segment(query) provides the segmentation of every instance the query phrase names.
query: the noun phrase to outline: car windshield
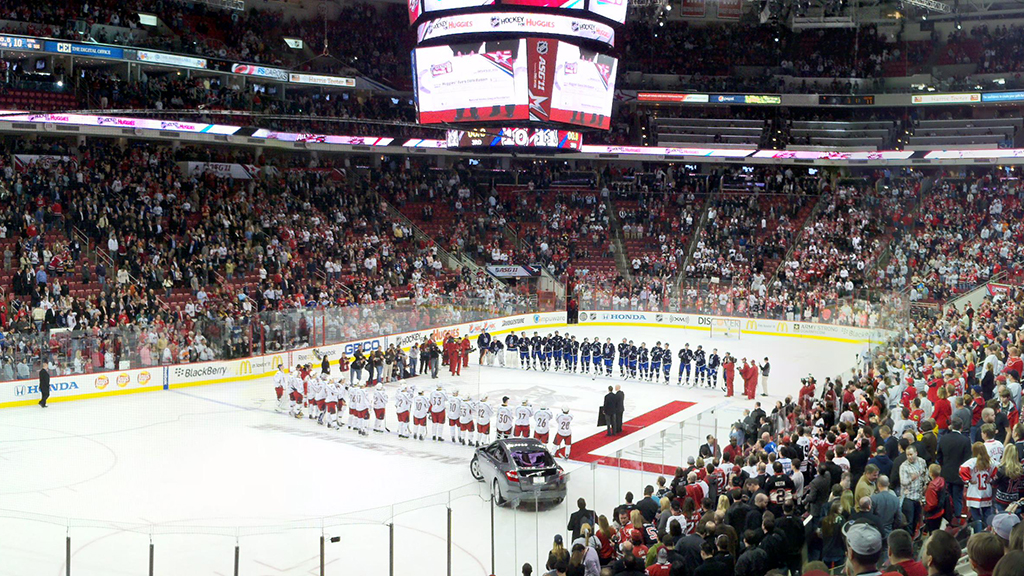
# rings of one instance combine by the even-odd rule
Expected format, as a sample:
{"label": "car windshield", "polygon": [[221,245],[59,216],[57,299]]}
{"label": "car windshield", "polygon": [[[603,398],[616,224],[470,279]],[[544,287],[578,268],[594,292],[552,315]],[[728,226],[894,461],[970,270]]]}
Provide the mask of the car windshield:
{"label": "car windshield", "polygon": [[553,461],[550,455],[547,451],[539,449],[524,449],[512,451],[512,457],[516,464],[521,467],[533,468],[549,466],[553,465]]}

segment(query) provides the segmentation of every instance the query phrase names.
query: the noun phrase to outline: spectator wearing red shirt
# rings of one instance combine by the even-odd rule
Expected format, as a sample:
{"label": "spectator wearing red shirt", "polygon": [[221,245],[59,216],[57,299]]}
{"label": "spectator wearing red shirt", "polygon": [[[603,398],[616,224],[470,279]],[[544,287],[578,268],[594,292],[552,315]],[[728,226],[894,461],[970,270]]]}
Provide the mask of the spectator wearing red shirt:
{"label": "spectator wearing red shirt", "polygon": [[952,407],[948,399],[945,388],[940,388],[937,392],[937,397],[934,403],[933,413],[932,418],[936,421],[936,426],[940,433],[948,429],[950,419],[952,415]]}
{"label": "spectator wearing red shirt", "polygon": [[[911,536],[906,530],[898,529],[891,532],[887,539],[890,570],[882,574],[886,576],[901,574],[907,576],[926,576],[928,572],[922,563],[914,558],[913,541]],[[898,566],[902,569],[902,573],[896,572],[893,568]]]}

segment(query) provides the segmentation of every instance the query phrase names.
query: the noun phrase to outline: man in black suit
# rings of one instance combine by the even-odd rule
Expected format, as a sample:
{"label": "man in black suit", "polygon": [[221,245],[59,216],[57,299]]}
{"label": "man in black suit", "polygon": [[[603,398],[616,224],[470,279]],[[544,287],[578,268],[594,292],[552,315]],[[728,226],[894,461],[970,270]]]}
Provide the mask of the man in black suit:
{"label": "man in black suit", "polygon": [[615,433],[616,403],[617,401],[613,386],[608,386],[608,392],[604,398],[603,411],[606,423],[606,435],[610,436]]}
{"label": "man in black suit", "polygon": [[955,417],[950,420],[949,429],[938,441],[937,461],[941,466],[941,476],[945,481],[953,501],[954,513],[954,518],[959,522],[963,501],[964,484],[959,473],[960,466],[972,457],[970,438],[961,433],[963,422]]}
{"label": "man in black suit", "polygon": [[39,405],[44,408],[47,407],[47,401],[50,395],[50,375],[47,369],[46,363],[42,361],[38,376],[39,382],[39,390],[41,395],[41,399]]}
{"label": "man in black suit", "polygon": [[577,499],[578,510],[571,515],[568,522],[567,528],[572,534],[572,539],[575,540],[580,537],[580,531],[583,524],[589,524],[594,531],[596,531],[596,516],[594,511],[586,509],[586,501],[582,498]]}
{"label": "man in black suit", "polygon": [[621,385],[616,385],[615,390],[616,403],[615,430],[615,434],[621,434],[622,432],[624,408],[624,393],[621,389]]}

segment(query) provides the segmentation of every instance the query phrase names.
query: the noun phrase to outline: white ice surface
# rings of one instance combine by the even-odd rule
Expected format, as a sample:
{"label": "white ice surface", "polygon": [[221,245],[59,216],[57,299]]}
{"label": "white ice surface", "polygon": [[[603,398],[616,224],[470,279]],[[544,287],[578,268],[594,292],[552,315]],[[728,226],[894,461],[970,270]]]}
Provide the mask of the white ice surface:
{"label": "white ice surface", "polygon": [[[72,536],[72,575],[148,574],[149,543],[154,543],[155,574],[233,574],[235,545],[239,545],[240,575],[319,574],[321,533],[326,534],[326,574],[389,574],[389,523],[394,523],[395,574],[440,575],[447,573],[447,509],[452,509],[452,574],[471,576],[491,574],[490,506],[486,487],[474,483],[468,469],[471,447],[398,439],[393,433],[362,438],[349,431],[330,431],[308,420],[295,420],[273,412],[273,389],[268,381],[240,383],[54,404],[46,410],[28,407],[0,411],[0,576],[65,575],[65,537]],[[556,410],[565,405],[575,414],[573,436],[577,441],[598,432],[597,411],[609,383],[624,385],[627,420],[677,399],[700,405],[595,451],[601,455],[616,455],[674,466],[697,449],[698,439],[715,430],[715,421],[705,414],[698,429],[692,414],[723,401],[721,391],[675,387],[676,358],[671,386],[573,375],[479,367],[474,354],[461,377],[415,378],[419,386],[437,384],[497,403],[503,394]],[[495,574],[514,576],[524,561],[542,565],[554,533],[561,533],[578,497],[607,514],[628,489],[639,495],[656,475],[568,461],[569,497],[564,504],[541,511],[497,509],[495,519]],[[851,367],[861,346],[816,340],[746,335],[740,340],[710,340],[678,329],[574,327],[568,330],[576,336],[670,342],[674,354],[685,342],[753,358],[771,357],[771,402],[797,392],[800,378],[811,372],[820,379]],[[738,400],[718,413],[717,430],[721,437],[749,401]],[[389,408],[388,427],[396,430],[393,411]],[[649,436],[641,453],[637,441]],[[676,422],[686,420],[684,432]]]}

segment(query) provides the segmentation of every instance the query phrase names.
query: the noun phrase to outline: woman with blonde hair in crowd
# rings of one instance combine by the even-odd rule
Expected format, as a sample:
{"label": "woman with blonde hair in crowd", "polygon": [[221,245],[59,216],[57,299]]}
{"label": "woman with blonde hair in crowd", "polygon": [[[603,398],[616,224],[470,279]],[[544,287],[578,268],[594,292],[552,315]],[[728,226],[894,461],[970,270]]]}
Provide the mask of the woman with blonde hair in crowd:
{"label": "woman with blonde hair in crowd", "polygon": [[1019,500],[1024,490],[1024,469],[1021,465],[1016,444],[1010,443],[1004,447],[1002,459],[992,482],[994,490],[993,502],[994,514],[1002,514],[1010,504]]}
{"label": "woman with blonde hair in crowd", "polygon": [[598,528],[595,535],[600,543],[597,548],[600,562],[602,566],[606,565],[612,561],[614,557],[614,544],[613,539],[615,532],[605,515],[598,516]]}

